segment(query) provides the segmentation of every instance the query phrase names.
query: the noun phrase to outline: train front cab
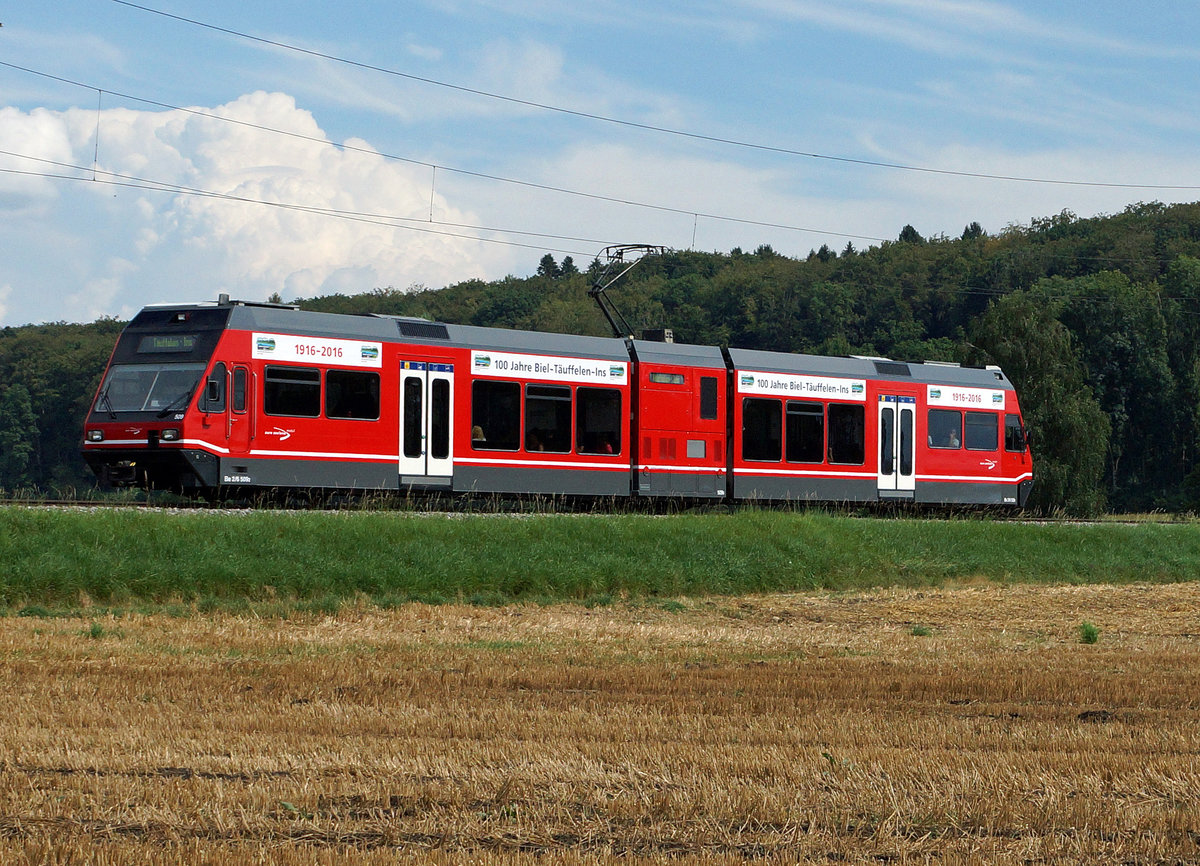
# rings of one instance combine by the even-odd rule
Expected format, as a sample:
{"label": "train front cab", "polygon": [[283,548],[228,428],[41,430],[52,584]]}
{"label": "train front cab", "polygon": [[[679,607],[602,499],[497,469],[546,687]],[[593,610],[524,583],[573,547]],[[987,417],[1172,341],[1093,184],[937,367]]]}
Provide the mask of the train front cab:
{"label": "train front cab", "polygon": [[227,322],[229,309],[211,306],[149,307],[139,312],[119,337],[85,423],[82,454],[102,485],[188,490],[211,485],[218,467],[214,456],[188,439],[192,429],[188,411]]}
{"label": "train front cab", "polygon": [[914,378],[919,379],[915,437],[916,457],[920,470],[915,498],[916,502],[1024,507],[1033,485],[1032,460],[1015,390],[997,367],[967,368],[929,362],[911,365]]}
{"label": "train front cab", "polygon": [[215,455],[218,467],[212,486],[233,489],[395,490],[398,485],[399,384],[395,358],[395,325],[367,317],[337,317],[285,308],[234,302],[229,324],[205,378],[204,392],[196,403],[192,440]]}
{"label": "train front cab", "polygon": [[728,351],[732,368],[734,497],[740,500],[867,502],[888,501],[921,503],[1024,506],[1032,483],[1030,457],[1014,390],[999,370],[967,368],[944,364],[911,364],[884,359],[796,356],[732,349]]}
{"label": "train front cab", "polygon": [[[85,434],[85,455],[101,477],[122,483],[200,491],[321,489],[342,490],[396,490],[402,479],[412,486],[450,489],[452,454],[444,453],[451,439],[452,363],[447,348],[418,346],[401,357],[421,357],[421,362],[397,361],[397,323],[377,317],[332,316],[276,305],[222,300],[217,303],[142,311],[121,336]],[[147,441],[122,441],[115,436],[144,428]],[[162,404],[171,410],[168,417],[147,413]]]}

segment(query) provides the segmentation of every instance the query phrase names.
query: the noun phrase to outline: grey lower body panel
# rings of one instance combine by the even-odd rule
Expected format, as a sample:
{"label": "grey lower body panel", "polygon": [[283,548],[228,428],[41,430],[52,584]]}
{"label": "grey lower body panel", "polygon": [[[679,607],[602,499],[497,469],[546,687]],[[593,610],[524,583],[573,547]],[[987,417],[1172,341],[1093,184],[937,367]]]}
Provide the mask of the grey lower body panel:
{"label": "grey lower body panel", "polygon": [[862,479],[837,479],[802,477],[759,477],[738,475],[735,482],[734,493],[735,499],[742,500],[838,502],[870,502],[879,500],[878,484],[874,478]]}
{"label": "grey lower body panel", "polygon": [[925,482],[917,484],[915,502],[926,504],[994,505],[1016,507],[1023,506],[1028,496],[1029,485],[1024,486],[1011,483],[979,483]]}
{"label": "grey lower body panel", "polygon": [[[101,479],[120,485],[148,484],[154,487],[360,490],[451,491],[455,492],[610,497],[677,497],[723,499],[728,495],[725,472],[643,472],[636,474],[631,492],[631,471],[624,467],[594,469],[530,466],[492,467],[456,465],[454,477],[399,475],[397,463],[383,462],[253,458],[246,456],[220,457],[199,449],[164,448],[133,451],[87,451],[84,456]],[[1032,479],[1017,484],[996,482],[918,482],[914,494],[880,491],[874,478],[852,479],[738,475],[733,493],[738,501],[849,502],[908,501],[920,504],[949,504],[1024,507],[1032,489]]]}
{"label": "grey lower body panel", "polygon": [[294,459],[271,459],[244,457],[222,457],[215,484],[226,487],[278,488],[322,488],[344,490],[397,490],[399,486],[398,466],[392,462],[331,461]]}
{"label": "grey lower body panel", "polygon": [[880,490],[875,479],[840,479],[739,476],[735,486],[735,498],[739,500],[837,502],[891,502],[896,503],[1022,506],[1028,497],[1029,485],[1022,486],[1010,483],[986,483],[918,482],[915,491],[896,491]]}
{"label": "grey lower body panel", "polygon": [[582,496],[630,496],[630,474],[627,468],[616,470],[540,467],[532,465],[528,467],[498,467],[456,466],[453,486],[454,492]]}
{"label": "grey lower body panel", "polygon": [[699,472],[642,470],[637,477],[637,491],[639,496],[653,497],[724,498],[727,491],[727,477],[724,472],[704,471]]}

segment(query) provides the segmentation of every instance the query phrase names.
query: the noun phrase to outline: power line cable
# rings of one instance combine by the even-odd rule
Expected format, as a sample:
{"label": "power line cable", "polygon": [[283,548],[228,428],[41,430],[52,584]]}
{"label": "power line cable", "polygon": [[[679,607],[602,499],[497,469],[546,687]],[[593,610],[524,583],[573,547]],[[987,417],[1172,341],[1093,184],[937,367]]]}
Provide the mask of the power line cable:
{"label": "power line cable", "polygon": [[[1,150],[0,155],[29,160],[83,173],[92,172],[93,176],[4,168],[0,168],[2,174],[108,185],[114,187],[163,192],[243,203],[332,217],[346,220],[467,240],[570,255],[588,256],[593,253],[578,250],[560,249],[425,227],[424,220],[285,203],[223,193],[111,172],[92,167],[62,162]],[[989,288],[975,285],[964,284],[957,286],[927,286],[927,294],[948,293],[958,295],[1000,298],[1018,291],[1030,292],[1030,288]],[[603,241],[433,221],[434,225],[565,240],[608,244]],[[1045,298],[1078,301],[1112,302],[1113,298],[1106,296],[1078,295],[1065,292],[1042,294]],[[1120,262],[1145,262],[1150,260],[1100,257],[1072,257],[1079,259]],[[1192,297],[1161,294],[1157,298],[1166,301],[1194,301]],[[1179,314],[1200,317],[1200,312],[1180,309]],[[396,224],[410,222],[416,225]]]}
{"label": "power line cable", "polygon": [[440,221],[343,210],[275,201],[225,193],[113,172],[92,167],[61,162],[0,149],[0,155],[29,160],[64,169],[93,174],[88,176],[7,168],[0,168],[0,173],[90,183],[101,183],[113,186],[238,202],[333,217],[352,221],[482,242],[583,256],[595,253],[571,249],[548,249],[543,246],[430,228],[425,225],[437,225],[452,229],[472,229],[477,231],[519,235],[559,241],[587,243],[603,246],[611,244],[610,240],[582,238]]}
{"label": "power line cable", "polygon": [[[489,243],[575,255],[591,255],[591,252],[544,247],[462,233],[422,228],[424,224],[436,225],[451,229],[462,229],[560,241],[584,243],[606,246],[614,242],[606,240],[436,220],[423,217],[410,217],[265,200],[181,185],[173,182],[161,181],[99,169],[97,165],[85,166],[0,149],[0,155],[27,160],[83,173],[90,173],[91,177],[5,168],[0,168],[0,173],[40,178],[103,183],[115,186],[211,198],[329,216],[392,228],[406,229]],[[1163,263],[1162,257],[1081,256],[1072,254],[1038,252],[1048,259],[1130,264]],[[967,286],[962,289],[947,288],[948,291],[971,294],[1005,294],[1009,290]]]}
{"label": "power line cable", "polygon": [[0,60],[0,66],[130,101],[306,141],[348,152],[358,153],[460,175],[533,189],[609,203],[710,220],[856,240],[884,242],[886,238],[744,218],[640,201],[561,187],[433,163],[373,149],[344,143],[340,144],[327,139],[219,115],[208,111],[180,106],[105,88]]}
{"label": "power line cable", "polygon": [[[93,174],[90,180],[157,191],[174,192],[326,215],[391,227],[419,230],[419,224],[426,223],[453,228],[605,246],[614,242],[608,240],[438,220],[429,217],[412,217],[270,201],[184,186],[173,182],[160,181],[108,171],[100,171],[95,160],[91,166],[76,165],[0,149],[0,154]],[[1123,264],[1162,262],[1160,257],[1081,256],[1049,253],[1048,258]],[[180,108],[179,110],[283,135],[292,135],[328,146],[341,147],[327,140],[222,117],[192,109]],[[719,217],[726,220],[788,230],[835,234],[850,238],[887,241],[887,239],[807,229],[789,225],[737,219],[733,217]],[[89,180],[84,177],[8,169],[0,169],[2,173],[70,180]],[[483,238],[472,235],[437,232],[465,239],[504,244],[533,249],[542,249],[529,245]],[[546,251],[580,255],[590,254],[576,250],[550,249]],[[112,94],[169,108],[175,107],[121,94]],[[388,156],[366,148],[351,148],[373,155]],[[111,180],[101,181],[97,173],[108,175]],[[428,163],[419,163],[434,168],[441,167]],[[67,83],[79,84],[65,79],[56,79]],[[405,157],[389,157],[405,162]],[[0,60],[0,66],[12,66]],[[1037,255],[1047,256],[1042,250]]]}
{"label": "power line cable", "polygon": [[[756,226],[864,240],[885,242],[889,239],[695,211],[656,204],[640,202],[461,169],[347,144],[339,144],[328,139],[277,128],[111,90],[5,61],[0,61],[1,66],[78,87],[161,108],[307,141],[321,145],[443,171],[624,205]],[[612,243],[604,240],[420,218],[342,210],[290,203],[275,202],[187,187],[172,183],[105,172],[113,178],[104,182],[114,185],[216,198],[326,215],[391,227],[427,231],[416,226],[395,225],[397,222],[434,224],[446,227],[602,245]],[[96,158],[91,167],[59,163],[26,154],[0,151],[6,155],[54,164],[75,170],[93,172],[93,180],[98,180]],[[532,249],[546,249],[532,245],[449,232],[431,231],[436,234]],[[1,169],[4,173],[70,180],[85,180],[77,176]],[[1145,262],[1151,259],[1131,259],[1112,257],[1075,257],[1089,260],[1115,262]],[[549,251],[575,255],[591,254],[575,250],[553,249]]]}
{"label": "power line cable", "polygon": [[998,174],[937,168],[826,154],[693,132],[562,107],[455,84],[306,48],[170,13],[126,0],[111,0],[119,5],[261,44],[365,70],[498,101],[624,127],[740,148],[860,166],[948,176],[1035,184],[1126,189],[1185,191],[1200,190],[1200,185],[1183,185],[1086,181]]}

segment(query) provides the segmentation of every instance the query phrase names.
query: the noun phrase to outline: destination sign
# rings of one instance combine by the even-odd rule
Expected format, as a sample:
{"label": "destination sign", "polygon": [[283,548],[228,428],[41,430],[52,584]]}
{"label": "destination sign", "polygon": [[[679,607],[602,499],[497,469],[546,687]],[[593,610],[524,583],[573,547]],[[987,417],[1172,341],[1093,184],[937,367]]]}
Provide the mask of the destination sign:
{"label": "destination sign", "polygon": [[138,344],[137,353],[142,354],[167,353],[189,353],[196,347],[197,337],[193,334],[172,334],[170,335],[150,335],[142,337]]}

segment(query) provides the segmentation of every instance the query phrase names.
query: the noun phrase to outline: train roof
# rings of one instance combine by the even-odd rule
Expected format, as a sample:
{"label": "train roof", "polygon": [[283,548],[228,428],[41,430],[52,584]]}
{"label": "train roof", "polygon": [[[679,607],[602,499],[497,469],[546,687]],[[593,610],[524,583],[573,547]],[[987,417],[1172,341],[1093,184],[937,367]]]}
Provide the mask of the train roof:
{"label": "train roof", "polygon": [[853,356],[847,357],[833,357],[783,353],[731,348],[729,354],[736,368],[771,372],[927,383],[934,384],[1012,389],[1011,383],[998,367],[967,367],[945,362],[905,362],[882,358]]}
{"label": "train roof", "polygon": [[408,342],[431,346],[443,345],[487,350],[538,353],[629,361],[629,356],[624,341],[618,339],[448,324],[415,318],[380,315],[354,315],[306,311],[279,305],[234,304],[228,324],[230,328],[286,333],[318,337],[345,338],[386,342]]}
{"label": "train roof", "polygon": [[576,336],[545,332],[536,332],[485,327],[445,325],[451,342],[476,348],[497,351],[512,351],[571,356],[582,356],[614,360],[629,361],[629,354],[624,340],[590,336]]}
{"label": "train roof", "polygon": [[[432,346],[442,345],[486,350],[538,353],[629,361],[627,342],[620,338],[571,335],[442,323],[416,318],[375,314],[361,315],[306,311],[292,305],[231,301],[224,296],[216,303],[158,305],[145,308],[130,325],[168,310],[229,310],[227,327],[330,338],[346,338],[387,342],[400,341]],[[903,362],[884,358],[823,356],[731,348],[727,351],[736,369],[771,372],[1012,389],[1011,383],[998,367],[968,367],[940,362]],[[639,361],[682,366],[725,369],[723,350],[713,346],[633,340],[633,345]]]}
{"label": "train roof", "polygon": [[713,346],[669,343],[635,340],[633,342],[637,357],[640,362],[693,367],[704,367],[725,369],[725,363],[721,350]]}

